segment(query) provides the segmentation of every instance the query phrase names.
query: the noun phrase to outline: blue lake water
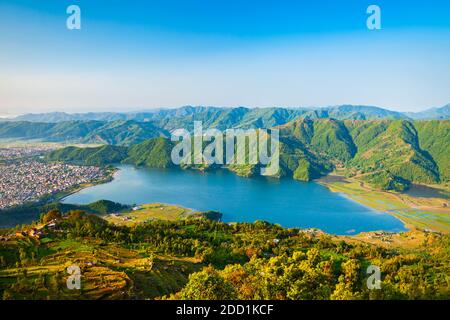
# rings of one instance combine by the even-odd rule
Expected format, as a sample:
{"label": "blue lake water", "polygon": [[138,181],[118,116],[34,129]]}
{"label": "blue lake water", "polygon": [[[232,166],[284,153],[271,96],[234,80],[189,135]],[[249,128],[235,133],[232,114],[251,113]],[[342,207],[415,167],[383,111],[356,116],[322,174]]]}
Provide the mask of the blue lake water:
{"label": "blue lake water", "polygon": [[252,222],[258,220],[263,220],[279,224],[285,227],[318,228],[326,232],[336,234],[353,234],[365,231],[383,230],[396,232],[406,230],[401,221],[385,213],[378,212],[357,203],[340,194],[332,192],[320,184],[299,182],[291,179],[277,179],[261,177],[251,178],[242,178],[225,170],[203,173],[193,171],[148,169],[122,165],[116,174],[113,181],[82,190],[65,198],[64,203],[85,204],[104,199],[127,204],[140,204],[156,202],[175,204],[201,211],[214,210],[222,212],[224,222]]}

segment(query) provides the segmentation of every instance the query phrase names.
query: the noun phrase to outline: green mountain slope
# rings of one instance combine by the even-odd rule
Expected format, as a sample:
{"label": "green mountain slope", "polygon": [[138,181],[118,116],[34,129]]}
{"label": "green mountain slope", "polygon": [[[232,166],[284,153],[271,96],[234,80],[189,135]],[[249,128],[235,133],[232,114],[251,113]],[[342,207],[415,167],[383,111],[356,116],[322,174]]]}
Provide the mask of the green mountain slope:
{"label": "green mountain slope", "polygon": [[297,180],[304,181],[309,181],[324,175],[331,170],[331,165],[329,162],[317,157],[312,153],[299,141],[293,138],[283,137],[280,142],[280,159],[279,163],[280,167],[280,172],[279,176],[284,176],[291,177]]}
{"label": "green mountain slope", "polygon": [[448,180],[449,169],[448,160],[450,141],[450,121],[425,121],[415,122],[403,120],[344,121],[329,119],[319,119],[315,120],[299,119],[279,127],[281,131],[282,143],[280,158],[281,175],[287,175],[302,180],[307,180],[324,174],[333,168],[344,167],[350,175],[359,176],[370,183],[383,189],[403,190],[412,182],[417,183],[437,183]]}
{"label": "green mountain slope", "polygon": [[306,119],[301,119],[289,123],[281,127],[280,127],[282,136],[293,136],[309,148],[309,150],[317,155],[327,159],[342,162],[347,161],[353,157],[356,151],[356,148],[348,131],[343,122],[332,119],[322,119],[313,121]]}
{"label": "green mountain slope", "polygon": [[67,147],[50,152],[46,156],[46,160],[51,161],[61,161],[69,163],[73,163],[87,165],[96,165],[98,166],[124,162],[124,163],[155,168],[166,168],[172,166],[171,155],[173,144],[170,140],[161,137],[147,140],[139,144],[128,147],[106,145],[98,147],[87,148],[71,147]]}
{"label": "green mountain slope", "polygon": [[140,166],[145,166],[155,168],[167,168],[173,166],[171,159],[171,152],[174,145],[170,140],[161,137],[148,140],[144,142],[130,147],[128,151],[128,155],[126,159],[123,160],[123,163],[132,164]]}
{"label": "green mountain slope", "polygon": [[0,122],[0,138],[40,139],[51,141],[81,140],[91,132],[105,124],[103,122],[95,121],[68,121],[70,122],[50,123],[15,122]]}
{"label": "green mountain slope", "polygon": [[444,121],[419,121],[413,122],[416,128],[418,133],[419,144],[422,149],[427,151],[431,155],[438,166],[441,180],[446,181],[450,181],[450,120]]}
{"label": "green mountain slope", "polygon": [[88,165],[95,165],[97,166],[111,164],[115,163],[119,163],[127,157],[128,148],[116,146],[107,145],[93,148],[88,148],[68,147],[50,152],[46,155],[46,159],[50,161],[62,161],[70,163],[78,163]]}
{"label": "green mountain slope", "polygon": [[121,120],[111,122],[93,121],[75,121],[51,123],[21,122],[0,122],[0,138],[36,139],[40,139],[48,141],[67,141],[93,143],[101,143],[126,146],[138,143],[154,137],[164,136],[168,137],[169,133],[165,130],[157,127],[153,124],[149,122],[141,122]]}
{"label": "green mountain slope", "polygon": [[88,134],[83,140],[87,142],[96,142],[108,144],[127,146],[142,142],[148,139],[160,136],[168,136],[168,132],[157,127],[153,124],[148,122],[142,122],[119,120],[112,122],[108,122]]}
{"label": "green mountain slope", "polygon": [[412,122],[401,120],[396,121],[385,121],[368,123],[360,122],[349,123],[350,131],[354,138],[358,151],[349,164],[349,168],[358,174],[375,173],[379,172],[401,178],[411,182],[424,183],[436,183],[440,182],[439,169],[436,163],[427,151],[420,149],[417,130]]}

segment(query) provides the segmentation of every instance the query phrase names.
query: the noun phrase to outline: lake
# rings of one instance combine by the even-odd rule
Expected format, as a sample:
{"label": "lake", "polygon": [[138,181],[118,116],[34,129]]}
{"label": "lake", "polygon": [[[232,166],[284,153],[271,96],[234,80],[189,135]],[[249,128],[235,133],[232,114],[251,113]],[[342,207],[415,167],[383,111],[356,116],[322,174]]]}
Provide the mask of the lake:
{"label": "lake", "polygon": [[65,198],[64,203],[85,204],[104,199],[127,204],[140,204],[156,202],[179,205],[201,211],[215,210],[223,213],[224,222],[253,222],[257,220],[263,220],[279,224],[284,227],[317,228],[332,234],[354,234],[365,231],[383,230],[396,232],[406,230],[401,221],[385,213],[375,211],[359,204],[340,194],[332,192],[322,185],[312,182],[306,183],[288,179],[278,179],[262,177],[243,178],[225,170],[220,170],[204,173],[189,170],[155,169],[138,168],[133,166],[121,165],[112,182],[84,189]]}

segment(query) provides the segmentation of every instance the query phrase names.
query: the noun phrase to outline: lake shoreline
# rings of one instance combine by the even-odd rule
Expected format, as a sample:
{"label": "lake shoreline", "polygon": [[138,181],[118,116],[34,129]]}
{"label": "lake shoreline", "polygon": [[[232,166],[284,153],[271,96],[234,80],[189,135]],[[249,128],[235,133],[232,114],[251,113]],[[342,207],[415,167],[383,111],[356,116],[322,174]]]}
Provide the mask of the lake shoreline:
{"label": "lake shoreline", "polygon": [[376,210],[384,212],[395,217],[404,223],[405,227],[411,230],[420,229],[445,233],[450,233],[450,211],[446,205],[447,199],[434,197],[426,198],[413,196],[407,192],[403,193],[395,192],[383,191],[371,188],[361,181],[356,179],[347,178],[337,175],[330,175],[337,178],[329,180],[329,176],[315,180],[316,182],[326,187],[332,192],[344,194],[352,200]]}
{"label": "lake shoreline", "polygon": [[157,203],[173,204],[197,211],[206,211],[211,210],[221,212],[225,223],[236,222],[251,222],[261,220],[280,225],[286,228],[296,228],[303,229],[316,228],[331,234],[348,235],[377,230],[384,230],[389,232],[406,231],[403,222],[390,215],[380,212],[341,195],[336,195],[324,186],[317,183],[302,182],[291,179],[268,179],[246,178],[238,176],[232,172],[222,170],[207,172],[203,174],[190,170],[161,170],[122,164],[112,183],[95,186],[64,199],[64,203],[83,204],[90,203],[103,199],[128,204],[140,204]]}
{"label": "lake shoreline", "polygon": [[[323,186],[333,193],[337,193],[341,196],[352,202],[365,207],[376,212],[382,212],[398,219],[406,229],[399,231],[388,231],[386,232],[398,233],[419,228],[447,233],[450,231],[444,227],[431,225],[427,223],[418,223],[409,215],[405,213],[405,207],[399,207],[395,201],[391,201],[393,196],[400,202],[399,196],[395,193],[370,189],[370,196],[376,194],[379,200],[386,203],[382,204],[370,200],[367,195],[360,193],[369,190],[367,186],[356,185],[363,183],[355,179],[349,179],[343,176],[331,174],[304,184],[314,183]],[[121,170],[120,166],[115,165],[105,169],[109,170],[107,178],[87,184],[75,187],[70,190],[60,193],[53,198],[53,201],[64,202],[67,198],[89,188],[106,184],[114,181]],[[175,201],[158,201],[165,204],[182,207],[194,211],[202,211],[194,206],[187,206]],[[356,236],[362,233],[373,232],[378,232],[374,230],[347,234],[346,236]],[[226,219],[227,213],[224,213],[225,222],[228,223],[235,221],[232,219]],[[322,230],[321,228],[313,226],[304,226],[299,229],[316,228]],[[339,233],[343,236],[348,232],[356,230],[349,229],[345,232]],[[131,166],[135,169],[146,169],[136,166]],[[153,202],[153,201],[145,201],[140,204]],[[331,234],[335,233],[327,231],[322,231]],[[411,198],[415,198],[408,195],[402,195]],[[251,177],[243,179],[253,179]],[[287,228],[292,226],[283,226]],[[263,216],[260,220],[264,220]]]}

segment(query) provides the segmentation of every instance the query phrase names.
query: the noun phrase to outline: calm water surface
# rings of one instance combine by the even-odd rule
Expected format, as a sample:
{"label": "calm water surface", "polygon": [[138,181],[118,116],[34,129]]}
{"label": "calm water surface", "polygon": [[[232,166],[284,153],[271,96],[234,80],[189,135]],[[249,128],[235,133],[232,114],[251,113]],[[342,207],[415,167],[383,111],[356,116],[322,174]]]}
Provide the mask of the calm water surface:
{"label": "calm water surface", "polygon": [[84,189],[64,199],[65,203],[85,204],[104,199],[127,204],[140,204],[156,202],[175,204],[201,211],[215,210],[223,213],[223,220],[227,222],[252,222],[256,220],[263,220],[279,224],[285,227],[318,228],[329,233],[340,234],[353,234],[365,231],[383,230],[388,231],[399,231],[406,230],[401,221],[385,213],[378,212],[354,202],[340,194],[331,192],[325,187],[316,183],[304,183],[288,179],[276,179],[260,177],[254,178],[243,178],[224,170],[202,173],[192,171],[148,169],[122,165],[112,182]]}

